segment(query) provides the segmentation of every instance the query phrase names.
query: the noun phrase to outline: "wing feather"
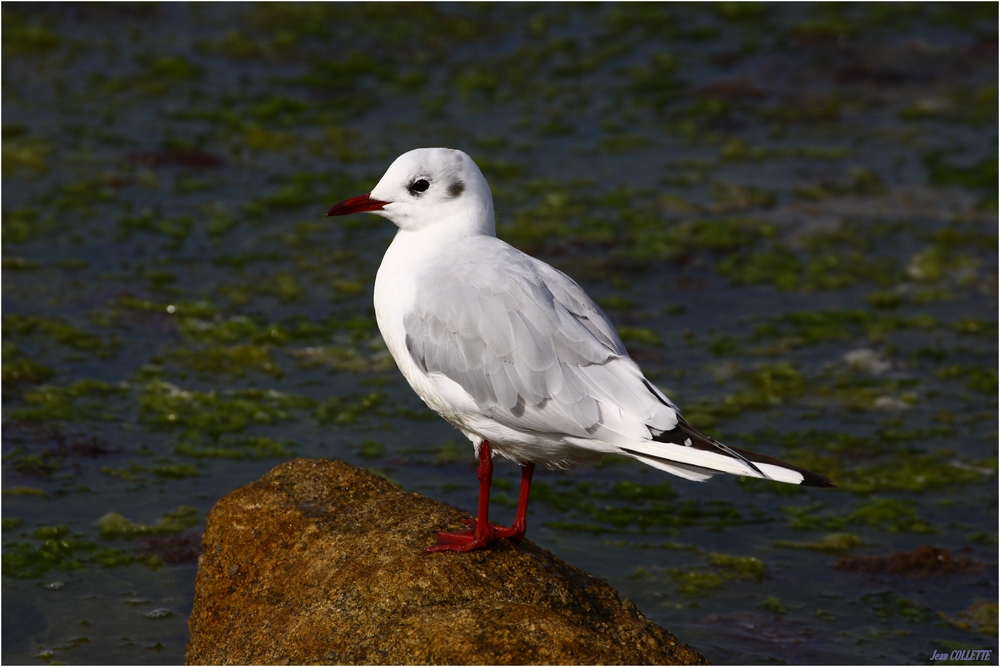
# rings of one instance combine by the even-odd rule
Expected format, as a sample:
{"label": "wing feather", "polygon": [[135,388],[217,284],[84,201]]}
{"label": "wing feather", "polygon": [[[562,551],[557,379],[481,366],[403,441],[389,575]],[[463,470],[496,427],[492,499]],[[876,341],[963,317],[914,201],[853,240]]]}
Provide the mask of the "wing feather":
{"label": "wing feather", "polygon": [[[464,389],[484,415],[515,431],[553,436],[578,447],[599,452],[623,452],[659,469],[694,480],[703,480],[718,471],[814,486],[832,486],[830,480],[770,457],[728,447],[704,435],[681,418],[674,404],[641,375],[607,317],[568,276],[490,236],[462,239],[449,253],[414,277],[417,298],[403,319],[406,347],[416,364],[426,373],[444,375]],[[489,256],[490,262],[476,261]]]}
{"label": "wing feather", "polygon": [[[415,277],[416,301],[404,318],[407,349],[424,372],[443,374],[466,390],[484,414],[515,430],[589,437],[607,426],[613,439],[642,437],[644,421],[665,407],[640,385],[642,377],[605,315],[572,279],[495,239],[477,238],[462,241],[471,244],[489,243],[489,248],[453,252]],[[482,251],[499,261],[477,263],[462,258],[482,256]],[[672,408],[662,421],[672,426],[676,422]]]}

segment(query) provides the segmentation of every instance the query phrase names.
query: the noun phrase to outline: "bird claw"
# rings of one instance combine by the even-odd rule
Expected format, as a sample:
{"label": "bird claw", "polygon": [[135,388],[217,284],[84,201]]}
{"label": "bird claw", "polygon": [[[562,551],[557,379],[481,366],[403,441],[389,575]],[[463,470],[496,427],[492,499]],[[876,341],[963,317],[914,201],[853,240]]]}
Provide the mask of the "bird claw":
{"label": "bird claw", "polygon": [[454,532],[438,532],[436,543],[424,549],[423,553],[448,552],[466,552],[487,547],[499,539],[492,530],[483,535],[478,535],[476,530],[467,530]]}
{"label": "bird claw", "polygon": [[430,553],[446,551],[457,552],[465,552],[488,547],[500,539],[505,538],[517,543],[523,539],[525,532],[524,528],[510,527],[490,524],[484,535],[477,535],[478,519],[469,517],[461,518],[461,522],[470,527],[469,530],[450,532],[438,532],[436,543],[424,549],[424,553]]}

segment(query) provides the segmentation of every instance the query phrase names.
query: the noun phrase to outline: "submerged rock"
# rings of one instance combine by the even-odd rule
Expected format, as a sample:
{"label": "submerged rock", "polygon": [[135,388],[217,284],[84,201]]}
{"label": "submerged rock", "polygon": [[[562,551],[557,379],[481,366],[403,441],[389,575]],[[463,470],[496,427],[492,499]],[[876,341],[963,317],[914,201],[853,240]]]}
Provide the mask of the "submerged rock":
{"label": "submerged rock", "polygon": [[837,560],[831,567],[843,570],[867,572],[885,572],[916,577],[922,577],[940,575],[966,571],[974,567],[974,563],[968,559],[955,557],[945,549],[940,547],[924,545],[911,552],[898,551],[889,556],[874,556],[846,557]]}
{"label": "submerged rock", "polygon": [[421,549],[434,541],[434,531],[461,529],[462,512],[414,493],[404,492],[378,476],[338,461],[296,459],[279,466],[257,481],[222,498],[209,514],[199,565],[187,653],[187,664],[707,664],[701,655],[646,619],[630,601],[620,601],[615,590],[526,540],[517,545],[503,539],[491,549],[463,554],[423,554]]}

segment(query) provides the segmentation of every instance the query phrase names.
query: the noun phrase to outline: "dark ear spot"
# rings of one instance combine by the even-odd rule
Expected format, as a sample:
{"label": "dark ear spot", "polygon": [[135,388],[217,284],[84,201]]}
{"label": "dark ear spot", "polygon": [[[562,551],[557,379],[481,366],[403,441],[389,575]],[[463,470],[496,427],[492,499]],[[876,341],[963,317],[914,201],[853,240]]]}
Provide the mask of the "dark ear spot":
{"label": "dark ear spot", "polygon": [[447,191],[450,198],[456,198],[461,195],[464,191],[465,187],[464,182],[460,180],[456,180],[449,185]]}

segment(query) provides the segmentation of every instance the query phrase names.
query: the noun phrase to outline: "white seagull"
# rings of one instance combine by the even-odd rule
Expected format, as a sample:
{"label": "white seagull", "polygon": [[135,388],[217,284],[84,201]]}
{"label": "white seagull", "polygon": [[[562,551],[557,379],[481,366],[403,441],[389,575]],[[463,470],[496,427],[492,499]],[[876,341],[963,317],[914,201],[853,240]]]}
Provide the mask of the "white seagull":
{"label": "white seagull", "polygon": [[[423,147],[398,156],[371,192],[341,202],[329,209],[328,217],[367,211],[387,218],[399,228],[381,263],[375,280],[374,305],[379,329],[396,364],[420,399],[472,440],[479,462],[479,518],[466,520],[471,530],[438,534],[438,542],[424,551],[467,551],[488,546],[499,538],[522,539],[526,529],[527,502],[535,463],[558,468],[606,454],[627,455],[655,468],[698,482],[720,472],[817,487],[833,487],[831,480],[768,456],[726,446],[692,427],[681,415],[676,405],[647,379],[629,355],[608,318],[572,278],[496,238],[492,193],[481,171],[467,153],[452,149]],[[516,519],[510,528],[491,524],[488,516],[493,454],[497,453],[523,466]]]}

